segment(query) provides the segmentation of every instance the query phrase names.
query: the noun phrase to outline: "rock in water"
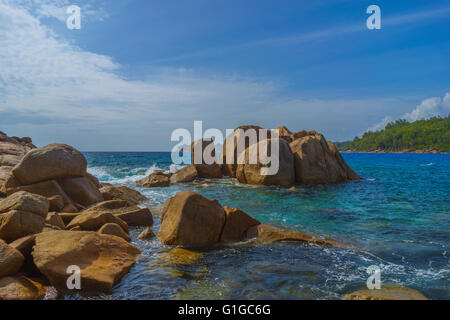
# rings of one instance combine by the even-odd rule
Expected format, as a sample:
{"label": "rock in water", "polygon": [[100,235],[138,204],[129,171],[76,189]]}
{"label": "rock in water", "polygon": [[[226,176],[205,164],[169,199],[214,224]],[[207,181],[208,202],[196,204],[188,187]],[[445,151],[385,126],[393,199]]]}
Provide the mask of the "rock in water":
{"label": "rock in water", "polygon": [[263,224],[258,225],[250,228],[247,233],[247,238],[256,238],[259,243],[264,244],[283,241],[298,241],[312,243],[329,246],[343,246],[338,243],[334,241],[322,240],[296,231],[286,230]]}
{"label": "rock in water", "polygon": [[123,200],[131,202],[137,205],[138,204],[143,202],[147,200],[147,198],[141,194],[139,192],[125,186],[116,187],[112,186],[104,186],[99,190],[102,194],[105,201],[114,200]]}
{"label": "rock in water", "polygon": [[147,177],[136,182],[136,186],[141,187],[149,188],[164,187],[168,187],[170,184],[170,177],[162,173],[153,173]]}
{"label": "rock in water", "polygon": [[381,289],[373,289],[375,290],[363,289],[346,295],[343,297],[347,300],[428,300],[423,294],[416,290],[398,285],[394,284],[383,284]]}
{"label": "rock in water", "polygon": [[114,285],[126,274],[136,261],[136,257],[141,253],[139,249],[118,237],[107,235],[101,235],[96,232],[72,231],[52,231],[36,235],[36,243],[32,253],[34,261],[37,267],[57,290],[68,292],[67,283],[68,278],[67,269],[71,266],[78,266],[81,270],[81,289],[76,291],[82,294],[109,293]]}
{"label": "rock in water", "polygon": [[[258,143],[260,138],[259,133],[260,130],[266,130],[261,127],[252,125],[244,125],[238,127],[225,139],[221,155],[220,154],[222,164],[223,174],[232,178],[236,178],[237,163],[238,155],[253,144]],[[233,158],[228,157],[227,150],[227,145],[232,146],[233,149],[229,151]],[[249,136],[253,136],[257,139],[250,139]],[[266,134],[266,138],[268,138],[270,134]],[[241,149],[238,148],[241,146]]]}
{"label": "rock in water", "polygon": [[94,184],[91,180],[85,177],[80,177],[76,178],[62,179],[57,181],[67,195],[75,202],[85,207],[88,207],[92,205],[103,201],[103,197],[98,188]]}
{"label": "rock in water", "polygon": [[39,300],[44,298],[46,291],[44,287],[41,284],[23,276],[17,277],[8,277],[0,278],[0,300]]}
{"label": "rock in water", "polygon": [[194,181],[197,177],[198,176],[198,172],[195,166],[193,165],[189,165],[185,167],[184,167],[170,177],[170,182],[173,183],[179,183],[190,182]]}
{"label": "rock in water", "polygon": [[106,234],[120,237],[121,238],[128,242],[129,242],[131,241],[131,237],[126,233],[123,230],[120,226],[114,223],[107,223],[100,228],[98,232],[100,234]]}
{"label": "rock in water", "polygon": [[[262,140],[246,149],[243,154],[239,155],[245,160],[245,164],[237,164],[236,176],[239,182],[254,185],[292,185],[295,181],[295,175],[294,158],[288,143],[282,139],[276,138],[271,139]],[[279,156],[278,171],[276,171],[275,165],[272,159],[268,165],[262,163],[268,163],[271,156],[271,147],[273,143],[279,143]],[[268,157],[262,158],[260,157],[261,149]],[[269,166],[275,169],[274,172],[269,172]],[[253,161],[258,163],[253,164],[251,159],[255,159]]]}
{"label": "rock in water", "polygon": [[310,184],[331,183],[351,180],[360,179],[347,165],[340,154],[332,143],[327,143],[324,137],[320,134],[314,132],[294,140],[290,143],[290,147],[294,155],[295,163],[295,169],[296,181],[299,183]]}
{"label": "rock in water", "polygon": [[63,179],[73,177],[82,177],[86,175],[87,162],[84,156],[79,151],[72,147],[64,144],[51,144],[41,148],[34,149],[27,153],[20,162],[16,165],[12,171],[15,177],[24,185],[32,184],[48,180],[59,179]]}
{"label": "rock in water", "polygon": [[0,238],[7,242],[11,242],[22,237],[33,234],[41,232],[43,228],[45,223],[45,219],[38,215],[28,212],[14,210],[7,213],[0,214]]}
{"label": "rock in water", "polygon": [[19,251],[14,248],[10,246],[0,239],[0,277],[15,275],[19,271],[22,266],[24,261],[24,257]]}
{"label": "rock in water", "polygon": [[260,224],[260,222],[248,215],[244,212],[238,209],[225,206],[224,210],[226,214],[226,219],[224,227],[221,235],[220,242],[237,242],[245,240],[247,237],[247,232],[250,228]]}
{"label": "rock in water", "polygon": [[197,193],[190,191],[185,191],[178,194],[168,200],[163,210],[162,217],[162,221],[158,235],[159,239],[164,243],[170,245],[199,246],[206,246],[218,243],[225,220],[225,213],[217,200],[208,199]]}
{"label": "rock in water", "polygon": [[0,201],[0,214],[14,210],[23,211],[33,213],[38,215],[44,218],[46,218],[49,208],[49,202],[47,198],[34,194],[29,193],[27,192],[22,191],[15,193]]}
{"label": "rock in water", "polygon": [[[217,164],[214,141],[211,139],[203,139],[195,141],[191,145],[191,159],[197,170],[199,178],[213,179],[217,179],[222,177],[222,169],[221,165]],[[211,159],[204,158],[206,157]]]}
{"label": "rock in water", "polygon": [[147,239],[151,239],[155,237],[155,235],[152,230],[151,227],[146,227],[138,236],[137,238],[143,240]]}

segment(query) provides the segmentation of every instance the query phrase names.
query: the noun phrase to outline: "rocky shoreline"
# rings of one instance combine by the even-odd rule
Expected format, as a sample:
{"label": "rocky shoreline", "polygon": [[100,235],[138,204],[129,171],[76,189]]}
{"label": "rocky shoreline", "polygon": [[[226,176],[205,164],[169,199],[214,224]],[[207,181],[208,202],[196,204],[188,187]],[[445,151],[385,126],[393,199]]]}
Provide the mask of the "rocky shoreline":
{"label": "rocky shoreline", "polygon": [[[280,241],[299,241],[323,246],[348,247],[332,239],[322,239],[299,232],[277,228],[260,222],[238,208],[223,207],[217,200],[210,199],[191,191],[183,191],[168,199],[158,214],[161,218],[160,228],[154,233],[152,229],[154,212],[141,204],[147,199],[137,191],[123,186],[115,186],[101,183],[87,172],[87,162],[83,154],[71,146],[60,144],[52,144],[39,148],[32,145],[31,139],[10,138],[3,134],[0,138],[0,154],[2,175],[0,201],[0,299],[25,300],[51,298],[74,292],[86,296],[109,292],[133,266],[141,253],[140,249],[131,244],[130,227],[146,227],[138,237],[143,240],[157,237],[161,243],[173,247],[171,254],[179,264],[192,259],[201,254],[191,250],[198,248],[215,248],[218,244],[251,241],[264,245]],[[174,174],[156,173],[136,183],[143,187],[164,187],[168,185],[212,178],[222,178],[226,173],[241,182],[250,184],[291,186],[298,183],[328,183],[362,179],[348,167],[334,146],[316,132],[292,133],[283,126],[284,134],[279,138],[282,145],[280,156],[284,164],[280,173],[268,180],[259,174],[260,164],[202,164],[186,166]],[[73,271],[79,270],[81,286],[73,288],[68,283]],[[202,141],[202,152],[212,142]],[[249,145],[245,146],[247,153],[254,145]],[[359,297],[356,293],[351,299]],[[367,294],[361,296],[367,300]],[[401,298],[410,297],[395,295]]]}

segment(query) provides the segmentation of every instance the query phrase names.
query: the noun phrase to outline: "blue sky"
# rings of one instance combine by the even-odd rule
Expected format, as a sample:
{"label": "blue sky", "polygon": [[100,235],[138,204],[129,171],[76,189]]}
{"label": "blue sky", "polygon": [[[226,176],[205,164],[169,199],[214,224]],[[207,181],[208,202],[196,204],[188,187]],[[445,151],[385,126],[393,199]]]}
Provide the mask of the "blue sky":
{"label": "blue sky", "polygon": [[[334,141],[348,140],[370,129],[377,130],[389,121],[401,117],[410,120],[450,114],[450,3],[446,1],[300,1],[224,0],[160,1],[136,0],[114,1],[97,0],[73,2],[69,0],[0,0],[0,129],[10,135],[31,136],[38,146],[57,141],[71,144],[84,151],[151,151],[170,150],[175,143],[170,141],[171,132],[178,128],[192,129],[194,120],[203,120],[205,128],[228,129],[243,124],[256,124],[269,128],[286,125],[292,130],[315,129]],[[82,30],[67,30],[65,9],[72,4],[81,6]],[[371,3],[381,7],[382,30],[367,30],[366,25],[366,9]]]}

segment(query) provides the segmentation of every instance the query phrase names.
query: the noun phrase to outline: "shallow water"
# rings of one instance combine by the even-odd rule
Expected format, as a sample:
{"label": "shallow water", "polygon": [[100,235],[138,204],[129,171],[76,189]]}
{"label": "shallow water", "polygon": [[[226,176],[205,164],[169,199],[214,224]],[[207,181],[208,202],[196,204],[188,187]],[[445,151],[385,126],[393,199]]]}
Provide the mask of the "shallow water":
{"label": "shallow water", "polygon": [[[381,281],[387,283],[398,283],[418,290],[431,299],[450,299],[449,281],[450,273],[449,245],[450,241],[450,155],[406,154],[343,154],[347,163],[367,180],[328,185],[300,186],[293,192],[284,187],[259,187],[243,185],[234,180],[210,180],[200,184],[184,184],[154,189],[136,188],[135,181],[157,169],[170,169],[170,153],[86,153],[90,172],[103,181],[135,188],[148,197],[148,206],[163,204],[166,199],[181,191],[189,189],[218,200],[221,204],[239,208],[265,223],[311,234],[317,237],[331,238],[353,245],[356,249],[331,248],[301,243],[279,243],[261,246],[251,242],[217,247],[203,252],[203,258],[191,265],[169,265],[161,259],[161,254],[171,249],[155,239],[150,241],[132,240],[143,252],[138,262],[109,295],[94,297],[100,299],[340,299],[342,295],[365,287],[368,276],[365,269],[372,264],[381,267]],[[134,240],[143,228],[135,228],[131,232]],[[160,218],[155,217],[154,233],[159,229]]]}

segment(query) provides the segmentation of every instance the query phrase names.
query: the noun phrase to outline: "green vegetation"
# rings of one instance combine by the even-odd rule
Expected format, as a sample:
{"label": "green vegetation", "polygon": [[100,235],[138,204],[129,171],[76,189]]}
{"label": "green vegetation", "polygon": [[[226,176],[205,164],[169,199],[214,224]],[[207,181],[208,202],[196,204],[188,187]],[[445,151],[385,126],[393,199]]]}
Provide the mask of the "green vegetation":
{"label": "green vegetation", "polygon": [[404,120],[398,120],[387,125],[384,130],[373,132],[366,132],[361,139],[357,137],[352,141],[336,144],[339,150],[345,150],[368,151],[374,150],[399,151],[408,149],[423,150],[435,149],[442,152],[450,152],[450,115],[444,118],[438,117],[431,118],[427,120],[419,120],[411,123]]}

